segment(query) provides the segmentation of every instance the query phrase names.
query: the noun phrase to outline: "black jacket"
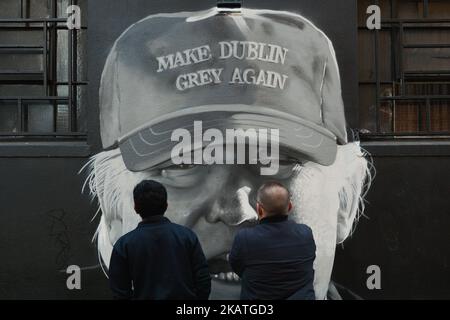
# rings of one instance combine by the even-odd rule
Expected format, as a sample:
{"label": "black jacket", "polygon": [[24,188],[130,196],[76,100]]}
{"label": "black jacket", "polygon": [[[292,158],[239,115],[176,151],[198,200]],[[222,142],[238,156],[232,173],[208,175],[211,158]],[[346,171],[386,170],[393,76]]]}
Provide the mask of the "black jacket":
{"label": "black jacket", "polygon": [[110,284],[114,297],[118,299],[141,299],[164,300],[193,299],[207,299],[210,293],[211,285],[211,280],[206,260],[198,239],[194,232],[187,228],[173,223],[163,216],[154,216],[138,224],[136,229],[126,234],[119,239],[114,246],[110,262],[109,273]]}
{"label": "black jacket", "polygon": [[315,299],[315,294],[313,286],[314,276],[313,263],[315,259],[315,252],[316,248],[312,232],[308,226],[288,220],[287,216],[264,218],[257,226],[240,230],[235,237],[229,259],[232,270],[241,277],[242,281],[241,299],[248,300],[264,300],[269,299],[273,300],[292,299]]}

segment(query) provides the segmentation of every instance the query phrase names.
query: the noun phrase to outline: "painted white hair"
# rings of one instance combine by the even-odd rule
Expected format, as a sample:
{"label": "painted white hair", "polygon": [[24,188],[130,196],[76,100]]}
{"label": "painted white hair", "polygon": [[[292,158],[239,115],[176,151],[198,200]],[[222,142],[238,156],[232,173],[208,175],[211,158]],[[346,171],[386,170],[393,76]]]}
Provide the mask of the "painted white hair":
{"label": "painted white hair", "polygon": [[[108,267],[113,245],[119,237],[135,228],[140,219],[138,215],[134,213],[132,191],[129,187],[137,184],[142,180],[149,177],[149,172],[131,172],[125,166],[119,149],[109,150],[93,156],[79,172],[87,170],[88,174],[81,192],[88,190],[92,200],[98,199],[98,209],[92,220],[100,213],[101,217],[97,230],[93,238],[97,243],[100,261]],[[338,226],[336,243],[342,243],[353,231],[360,217],[364,215],[365,203],[365,197],[373,179],[375,171],[369,154],[362,149],[357,141],[343,146],[339,146],[335,163],[327,167],[310,162],[296,168],[299,177],[298,184],[308,183],[317,178],[317,172],[321,173],[321,179],[332,180],[334,185],[333,190],[338,193],[339,207],[337,214]],[[308,193],[311,188],[304,188],[300,197],[308,199]],[[308,204],[303,203],[302,207],[307,208]]]}

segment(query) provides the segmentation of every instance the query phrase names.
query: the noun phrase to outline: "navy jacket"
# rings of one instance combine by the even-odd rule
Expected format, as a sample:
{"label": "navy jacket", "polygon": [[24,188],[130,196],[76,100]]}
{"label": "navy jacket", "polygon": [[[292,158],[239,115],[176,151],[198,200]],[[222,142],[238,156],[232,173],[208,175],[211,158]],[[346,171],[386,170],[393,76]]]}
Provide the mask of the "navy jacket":
{"label": "navy jacket", "polygon": [[163,216],[155,216],[140,222],[136,229],[126,234],[119,239],[114,246],[110,262],[109,273],[110,285],[115,299],[148,299],[155,300],[206,299],[210,296],[211,280],[206,259],[197,237],[194,232],[187,228],[173,223]]}
{"label": "navy jacket", "polygon": [[229,258],[230,264],[234,272],[240,276],[242,281],[241,299],[248,300],[265,300],[302,299],[315,300],[315,294],[313,286],[314,276],[313,263],[315,259],[316,248],[312,232],[308,226],[288,220],[287,216],[263,218],[257,226],[240,230],[236,235]]}

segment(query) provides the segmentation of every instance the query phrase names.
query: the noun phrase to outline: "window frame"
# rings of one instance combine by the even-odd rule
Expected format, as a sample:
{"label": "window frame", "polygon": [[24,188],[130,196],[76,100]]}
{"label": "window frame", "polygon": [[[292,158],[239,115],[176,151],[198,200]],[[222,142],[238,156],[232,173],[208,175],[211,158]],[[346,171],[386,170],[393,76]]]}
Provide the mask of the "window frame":
{"label": "window frame", "polygon": [[[450,108],[450,95],[405,95],[406,77],[403,61],[404,48],[450,48],[450,43],[435,45],[417,43],[408,45],[404,41],[404,29],[410,27],[418,28],[418,26],[438,24],[443,28],[450,29],[450,19],[428,19],[429,5],[429,0],[421,0],[423,4],[424,17],[419,19],[389,18],[381,21],[383,31],[388,30],[391,37],[391,79],[387,84],[381,79],[380,60],[380,30],[372,30],[373,52],[375,76],[375,81],[361,81],[360,76],[358,81],[359,95],[361,91],[361,86],[366,84],[375,86],[375,120],[370,114],[367,118],[375,121],[376,132],[366,132],[362,129],[358,133],[363,145],[379,154],[398,154],[413,155],[417,154],[442,155],[450,155],[450,131],[436,132],[431,131],[431,114],[432,102],[436,100],[443,100],[449,102],[448,108]],[[395,102],[404,100],[419,102],[423,101],[426,114],[426,130],[420,131],[420,124],[417,132],[382,132],[380,114],[383,102],[388,101]],[[401,91],[399,95],[382,97],[382,84],[395,85],[395,79],[399,74]],[[449,77],[445,82],[450,84],[450,70],[439,70]],[[358,25],[358,35],[363,31],[368,31],[366,26]],[[394,29],[398,30],[399,43],[394,42]],[[393,16],[393,6],[398,0],[390,0],[391,9],[391,16]],[[370,4],[380,5],[380,0],[373,0]],[[391,150],[386,153],[382,149]],[[421,117],[418,114],[418,122]],[[363,4],[360,0],[358,5]],[[418,110],[423,109],[418,106]]]}
{"label": "window frame", "polygon": [[[19,54],[23,53],[38,54],[42,55],[42,69],[37,72],[4,72],[0,74],[0,84],[42,85],[44,95],[34,96],[0,96],[0,103],[7,103],[17,106],[16,132],[0,131],[0,157],[22,156],[86,156],[90,154],[90,147],[88,141],[88,130],[83,131],[79,130],[78,121],[78,114],[77,91],[88,85],[88,80],[78,80],[78,71],[77,56],[79,47],[77,35],[79,30],[67,28],[67,17],[58,17],[58,7],[63,1],[51,0],[47,17],[37,18],[30,18],[30,1],[20,0],[20,17],[16,18],[0,19],[0,30],[12,30],[21,32],[34,31],[41,31],[42,45],[0,45],[0,54]],[[26,113],[29,108],[33,108],[33,104],[38,105],[46,104],[53,108],[53,130],[48,132],[32,132],[27,129],[27,118]],[[58,33],[61,29],[67,32],[67,80],[59,81],[57,72],[58,62]],[[61,131],[57,124],[58,106],[67,106],[68,110],[67,119],[67,130]],[[59,86],[68,86],[68,95],[58,95]],[[88,105],[82,105],[83,113],[86,118],[82,121],[87,122]],[[77,5],[79,1],[75,0],[68,0],[68,6]],[[83,25],[80,29],[86,33],[87,26]],[[87,47],[87,42],[83,44]]]}

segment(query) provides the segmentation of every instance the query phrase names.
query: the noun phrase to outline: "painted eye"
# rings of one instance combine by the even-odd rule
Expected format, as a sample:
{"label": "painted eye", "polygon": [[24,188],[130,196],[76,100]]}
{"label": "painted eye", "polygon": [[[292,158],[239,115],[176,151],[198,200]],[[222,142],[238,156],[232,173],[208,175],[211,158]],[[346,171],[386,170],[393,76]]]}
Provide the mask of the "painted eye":
{"label": "painted eye", "polygon": [[277,175],[278,178],[281,179],[286,179],[290,177],[293,173],[293,171],[297,163],[290,162],[284,161],[285,162],[280,162],[279,167],[279,171]]}
{"label": "painted eye", "polygon": [[161,177],[162,176],[168,178],[182,176],[191,175],[195,174],[200,171],[201,171],[201,169],[199,165],[182,164],[180,165],[172,165],[164,168],[160,170]]}
{"label": "painted eye", "polygon": [[173,165],[165,168],[162,170],[183,170],[192,169],[196,167],[196,165],[190,164],[181,164],[179,165]]}
{"label": "painted eye", "polygon": [[286,160],[280,160],[279,162],[279,166],[278,171],[274,176],[275,179],[283,180],[288,179],[292,176],[296,167],[297,166],[301,166],[301,165],[298,161]]}
{"label": "painted eye", "polygon": [[187,187],[191,187],[196,185],[203,180],[207,170],[205,170],[204,166],[198,165],[189,165],[184,164],[180,165],[173,165],[160,169],[161,182],[173,187],[181,187],[179,188]]}

